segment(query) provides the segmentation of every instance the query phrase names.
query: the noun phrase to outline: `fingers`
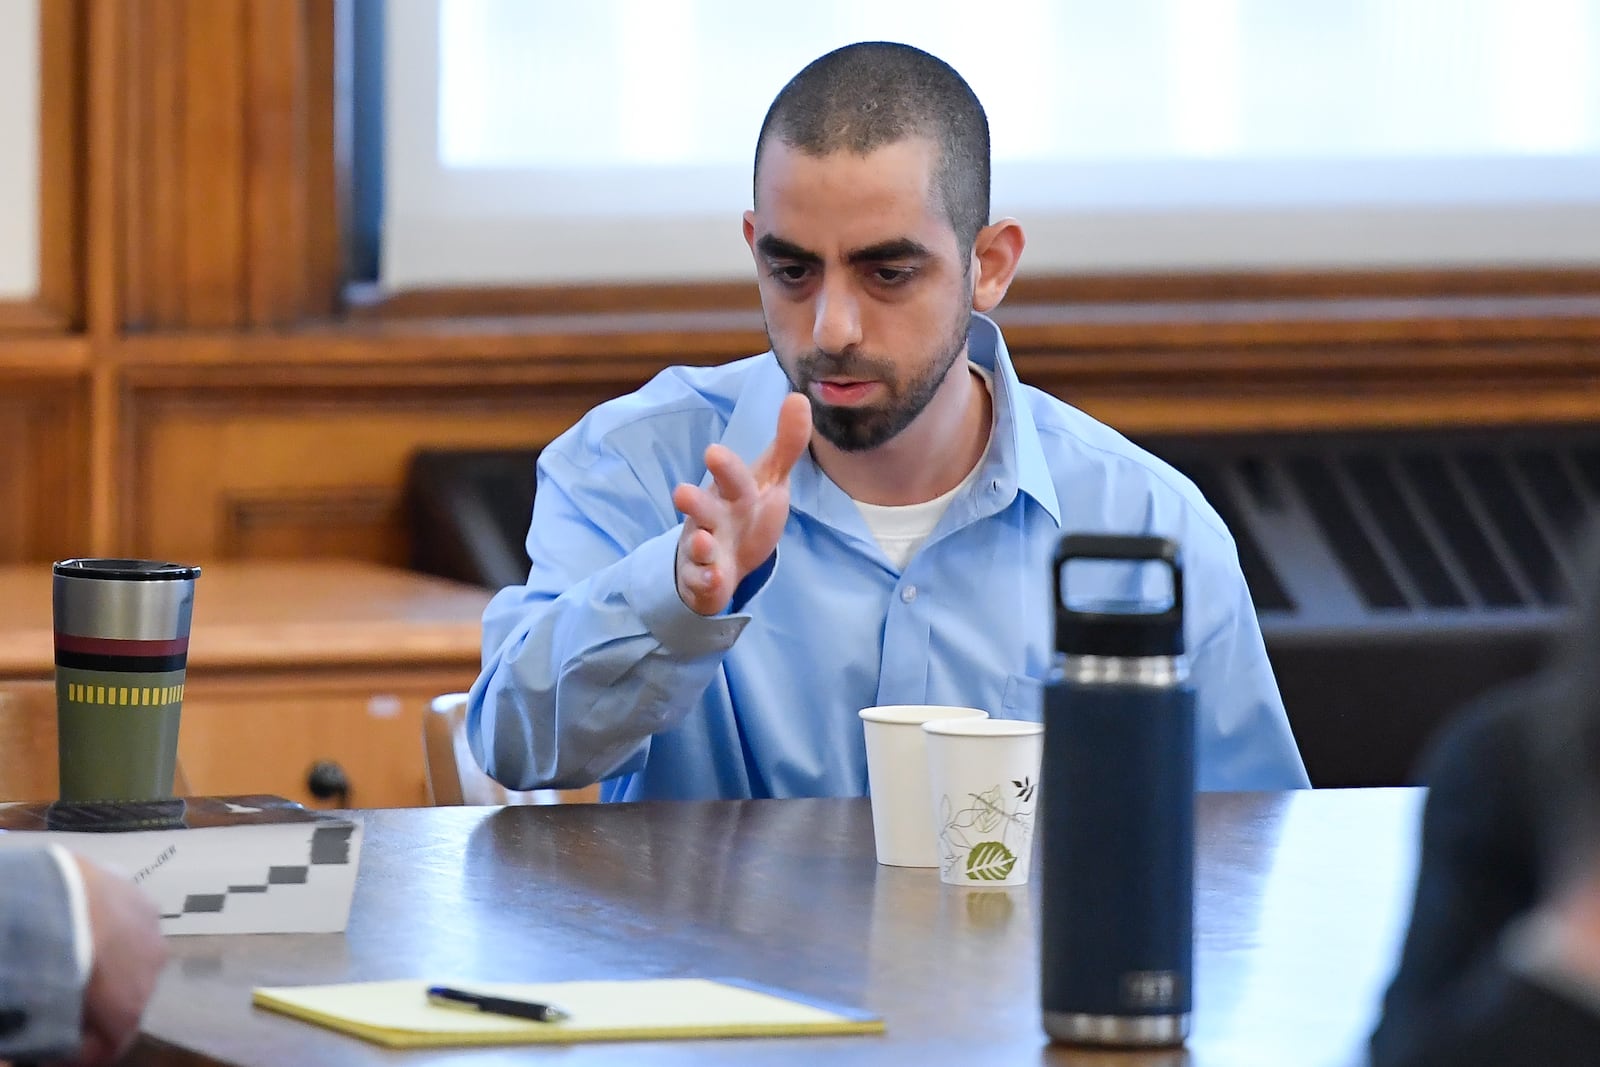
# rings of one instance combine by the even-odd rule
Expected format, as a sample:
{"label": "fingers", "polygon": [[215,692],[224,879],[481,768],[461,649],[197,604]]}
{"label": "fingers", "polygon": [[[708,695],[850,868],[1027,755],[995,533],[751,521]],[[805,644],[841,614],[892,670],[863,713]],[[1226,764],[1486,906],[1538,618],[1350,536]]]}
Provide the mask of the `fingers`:
{"label": "fingers", "polygon": [[791,470],[808,445],[813,431],[809,399],[802,394],[794,393],[787,397],[780,408],[776,433],[772,443],[756,463],[755,476],[761,485],[770,485],[787,479]]}
{"label": "fingers", "polygon": [[751,468],[727,446],[711,444],[703,456],[713,484],[708,488],[681,483],[673,490],[673,505],[686,517],[675,561],[677,592],[686,605],[701,615],[714,615],[725,609],[739,580],[771,555],[788,517],[788,475],[810,441],[812,425],[809,401],[802,395],[792,394],[781,405],[774,440]]}
{"label": "fingers", "polygon": [[674,489],[673,504],[686,518],[686,529],[691,530],[707,531],[714,536],[724,527],[728,506],[713,493],[697,486],[683,484]]}
{"label": "fingers", "polygon": [[677,594],[687,607],[702,615],[714,615],[723,610],[731,593],[731,586],[725,573],[726,561],[716,538],[707,530],[693,528],[686,525],[679,542],[676,567]]}
{"label": "fingers", "polygon": [[706,449],[705,458],[708,470],[713,476],[719,494],[724,500],[735,503],[754,497],[760,490],[756,476],[737,454],[723,445],[713,444]]}
{"label": "fingers", "polygon": [[684,556],[687,561],[698,567],[709,567],[716,562],[717,542],[713,534],[704,529],[694,529],[686,534],[684,542]]}
{"label": "fingers", "polygon": [[[719,497],[731,503],[738,503],[754,497],[767,487],[787,479],[794,465],[809,443],[812,431],[811,411],[808,398],[801,394],[790,394],[781,405],[774,439],[752,467],[747,467],[737,454],[721,444],[711,444],[706,450],[704,457],[708,472],[712,475]],[[691,513],[679,499],[684,487],[680,486],[674,495],[674,502],[685,515]]]}

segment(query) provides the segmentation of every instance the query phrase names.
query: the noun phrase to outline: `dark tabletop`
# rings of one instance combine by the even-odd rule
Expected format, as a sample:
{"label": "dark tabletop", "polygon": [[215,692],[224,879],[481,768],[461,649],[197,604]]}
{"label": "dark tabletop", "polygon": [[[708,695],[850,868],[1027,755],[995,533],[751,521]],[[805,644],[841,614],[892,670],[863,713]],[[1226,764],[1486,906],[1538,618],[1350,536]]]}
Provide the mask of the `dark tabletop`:
{"label": "dark tabletop", "polygon": [[[1195,1023],[1186,1051],[1133,1054],[1084,1053],[1048,1045],[1038,1024],[1036,887],[989,891],[943,886],[934,870],[880,867],[875,861],[867,800],[820,800],[384,810],[357,813],[367,826],[348,934],[171,938],[173,960],[148,1014],[133,1064],[311,1065],[560,1063],[566,1067],[646,1064],[1039,1064],[1313,1067],[1357,1063],[1407,915],[1421,791],[1398,789],[1203,795],[1200,800]],[[888,1026],[883,1036],[742,1039],[395,1052],[250,1006],[252,987],[400,978],[512,981],[691,976],[744,978],[880,1013]]]}

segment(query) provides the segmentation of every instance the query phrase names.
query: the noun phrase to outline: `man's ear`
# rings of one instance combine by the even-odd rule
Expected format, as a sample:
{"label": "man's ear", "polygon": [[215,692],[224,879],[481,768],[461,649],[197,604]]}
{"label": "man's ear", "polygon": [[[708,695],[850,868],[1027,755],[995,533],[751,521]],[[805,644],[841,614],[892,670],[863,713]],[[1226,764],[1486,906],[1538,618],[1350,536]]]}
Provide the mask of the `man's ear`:
{"label": "man's ear", "polygon": [[972,304],[975,311],[987,312],[999,304],[1006,293],[1016,272],[1025,243],[1025,238],[1020,224],[1013,218],[1003,218],[979,230],[972,249],[974,277]]}
{"label": "man's ear", "polygon": [[753,255],[755,252],[754,246],[755,236],[755,216],[753,211],[748,210],[743,213],[743,233],[745,241],[750,248]]}

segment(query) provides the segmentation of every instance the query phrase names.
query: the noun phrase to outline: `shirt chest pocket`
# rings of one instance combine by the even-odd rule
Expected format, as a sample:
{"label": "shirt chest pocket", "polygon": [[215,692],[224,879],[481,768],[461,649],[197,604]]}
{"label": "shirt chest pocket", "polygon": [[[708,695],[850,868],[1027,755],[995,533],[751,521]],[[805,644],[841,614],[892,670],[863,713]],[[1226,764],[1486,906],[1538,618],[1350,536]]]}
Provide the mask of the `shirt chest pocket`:
{"label": "shirt chest pocket", "polygon": [[1007,677],[1002,699],[1001,717],[1009,719],[1040,721],[1042,717],[1042,680],[1024,674],[1014,674]]}

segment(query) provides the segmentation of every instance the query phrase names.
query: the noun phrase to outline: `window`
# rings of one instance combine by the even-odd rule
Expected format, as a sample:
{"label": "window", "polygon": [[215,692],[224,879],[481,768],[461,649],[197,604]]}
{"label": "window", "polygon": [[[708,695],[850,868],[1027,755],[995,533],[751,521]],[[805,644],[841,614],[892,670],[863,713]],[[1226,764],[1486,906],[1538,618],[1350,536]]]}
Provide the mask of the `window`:
{"label": "window", "polygon": [[387,8],[387,138],[381,282],[388,286],[750,277],[738,219],[749,202],[753,143],[770,98],[810,59],[852,39],[896,39],[928,49],[961,70],[987,107],[994,137],[994,212],[1018,216],[1030,237],[1023,270],[1036,273],[1348,267],[1597,264],[1600,256],[1600,7],[1594,0],[1117,0],[960,0],[813,0],[802,6],[723,0],[420,0]]}

